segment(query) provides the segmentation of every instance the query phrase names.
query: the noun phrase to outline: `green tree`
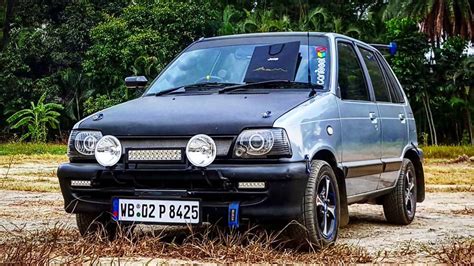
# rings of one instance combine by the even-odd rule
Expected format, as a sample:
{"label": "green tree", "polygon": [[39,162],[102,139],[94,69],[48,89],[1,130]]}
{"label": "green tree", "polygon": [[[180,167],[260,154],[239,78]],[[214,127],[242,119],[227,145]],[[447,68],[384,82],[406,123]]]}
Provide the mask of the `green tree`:
{"label": "green tree", "polygon": [[[90,78],[94,87],[94,99],[100,99],[102,103],[115,103],[115,99],[110,98],[126,91],[123,82],[124,77],[131,75],[145,75],[152,80],[171,59],[188,45],[199,38],[205,36],[213,36],[217,30],[219,23],[219,15],[209,1],[149,1],[137,1],[125,8],[120,16],[108,16],[106,20],[95,27],[91,31],[92,45],[88,51],[83,66],[84,70]],[[130,99],[128,94],[116,99],[121,101]],[[88,101],[86,109],[91,110],[96,109],[91,107],[91,101]]]}
{"label": "green tree", "polygon": [[453,81],[453,86],[455,86],[458,95],[454,97],[450,100],[453,106],[459,105],[463,109],[466,118],[467,130],[470,140],[470,144],[474,146],[474,134],[473,127],[472,114],[474,111],[474,57],[466,57],[462,62],[461,67],[455,70],[451,77]]}
{"label": "green tree", "polygon": [[462,134],[466,131],[471,143],[473,142],[472,137],[472,123],[471,114],[474,109],[473,93],[471,89],[473,82],[473,70],[469,68],[474,66],[473,59],[468,57],[464,52],[468,45],[467,41],[458,36],[454,36],[446,39],[441,48],[434,49],[435,59],[436,63],[432,66],[435,73],[435,82],[438,86],[438,91],[441,95],[438,100],[441,104],[441,111],[439,117],[444,117],[445,124],[456,124],[458,121],[453,122],[452,117],[457,113],[462,113],[460,124],[455,126],[460,129],[456,137],[459,139],[462,138]]}
{"label": "green tree", "polygon": [[474,23],[473,2],[468,0],[453,0],[449,1],[441,0],[430,0],[426,1],[410,0],[391,0],[386,12],[390,15],[396,15],[401,16],[405,15],[415,19],[421,21],[421,30],[427,34],[431,40],[440,43],[440,39],[444,39],[448,36],[454,36],[459,35],[468,40],[474,41]]}
{"label": "green tree", "polygon": [[233,5],[229,5],[225,7],[225,8],[222,15],[222,23],[219,29],[218,30],[218,35],[227,35],[236,34],[240,32],[239,28],[237,25],[242,17],[242,12],[239,11],[235,9]]}
{"label": "green tree", "polygon": [[68,88],[69,95],[64,99],[70,99],[65,102],[65,112],[71,120],[76,121],[80,120],[84,112],[82,106],[84,101],[90,97],[93,93],[93,89],[91,85],[90,79],[81,73],[70,68],[60,71],[60,83],[61,87]]}
{"label": "green tree", "polygon": [[[55,96],[57,101],[65,105],[68,111],[68,116],[61,117],[61,122],[66,128],[82,115],[76,111],[70,112],[72,102],[79,100],[81,107],[86,97],[77,97],[78,93],[85,89],[71,87],[73,82],[64,80],[64,71],[68,72],[70,77],[76,77],[81,76],[81,80],[87,79],[83,74],[82,63],[91,43],[90,30],[100,22],[105,20],[105,15],[116,16],[121,14],[124,6],[128,5],[129,0],[108,1],[104,0],[86,0],[76,1],[60,0],[56,1],[46,0],[31,0],[29,1],[16,1],[11,13],[10,22],[5,25],[11,25],[7,44],[0,53],[0,127],[6,126],[5,121],[6,114],[28,107],[30,101],[37,99],[44,93]],[[13,0],[2,0],[8,2]],[[83,81],[79,84],[84,85]]]}
{"label": "green tree", "polygon": [[44,103],[47,94],[43,94],[36,104],[31,101],[31,108],[23,109],[15,113],[7,119],[11,129],[25,128],[27,129],[26,133],[21,136],[20,141],[29,138],[34,142],[46,142],[49,127],[56,129],[60,122],[56,119],[61,115],[58,111],[64,109],[61,105],[54,103]]}
{"label": "green tree", "polygon": [[247,33],[258,32],[268,32],[287,31],[291,31],[291,24],[289,16],[283,15],[282,17],[278,17],[274,14],[273,10],[262,10],[258,10],[252,11],[245,10],[245,18],[240,24],[241,32]]}
{"label": "green tree", "polygon": [[11,27],[11,24],[13,16],[13,11],[15,4],[15,0],[0,0],[0,20],[1,30],[0,39],[1,41],[0,46],[0,50],[7,45],[9,39]]}
{"label": "green tree", "polygon": [[419,31],[416,21],[407,18],[401,19],[392,19],[386,22],[387,32],[385,37],[387,42],[392,41],[396,41],[399,47],[397,54],[393,57],[388,58],[392,67],[409,98],[412,106],[416,106],[421,102],[426,115],[426,119],[429,130],[429,135],[431,139],[431,143],[437,145],[437,135],[434,118],[432,111],[431,104],[432,86],[430,86],[430,74],[429,63],[425,56],[430,47],[427,38],[423,33]]}

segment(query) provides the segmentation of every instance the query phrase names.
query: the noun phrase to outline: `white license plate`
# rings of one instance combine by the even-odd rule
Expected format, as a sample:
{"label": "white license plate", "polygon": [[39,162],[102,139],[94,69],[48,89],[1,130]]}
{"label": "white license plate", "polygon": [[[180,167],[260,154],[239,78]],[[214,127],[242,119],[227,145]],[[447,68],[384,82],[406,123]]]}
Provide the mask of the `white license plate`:
{"label": "white license plate", "polygon": [[115,220],[133,222],[143,222],[167,224],[196,224],[200,223],[200,202],[193,200],[162,200],[140,199],[124,199],[114,198],[112,206],[113,204],[112,212]]}

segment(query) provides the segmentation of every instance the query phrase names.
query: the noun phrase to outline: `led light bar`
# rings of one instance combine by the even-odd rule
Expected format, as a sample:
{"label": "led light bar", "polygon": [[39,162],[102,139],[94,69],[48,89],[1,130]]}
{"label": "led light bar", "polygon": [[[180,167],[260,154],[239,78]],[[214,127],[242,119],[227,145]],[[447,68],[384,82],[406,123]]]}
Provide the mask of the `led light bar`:
{"label": "led light bar", "polygon": [[90,187],[91,185],[91,181],[89,180],[71,180],[71,186],[80,187]]}
{"label": "led light bar", "polygon": [[238,184],[238,188],[241,189],[264,189],[265,187],[265,182],[239,182]]}
{"label": "led light bar", "polygon": [[128,153],[128,160],[131,161],[178,161],[182,160],[182,151],[178,149],[174,150],[164,149],[148,149],[146,150],[129,150]]}

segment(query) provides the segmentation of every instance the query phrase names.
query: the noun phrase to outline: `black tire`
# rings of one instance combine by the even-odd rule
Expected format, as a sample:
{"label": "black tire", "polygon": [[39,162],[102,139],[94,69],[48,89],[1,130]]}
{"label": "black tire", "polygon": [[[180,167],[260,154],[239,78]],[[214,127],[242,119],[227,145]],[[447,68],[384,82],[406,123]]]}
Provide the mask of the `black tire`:
{"label": "black tire", "polygon": [[394,224],[403,225],[408,225],[413,221],[416,212],[417,192],[417,185],[416,172],[413,163],[408,159],[404,159],[402,165],[396,186],[391,192],[384,197],[383,204],[384,214],[387,221]]}
{"label": "black tire", "polygon": [[[298,224],[290,226],[290,236],[294,242],[305,245],[310,244],[317,248],[321,248],[330,245],[334,244],[337,238],[340,220],[340,199],[338,185],[336,177],[332,168],[326,161],[314,160],[311,163],[311,172],[307,184],[304,197],[302,200],[301,211],[301,215],[297,220]],[[329,193],[325,193],[327,188]]]}
{"label": "black tire", "polygon": [[106,238],[110,240],[114,240],[120,234],[127,237],[131,236],[133,229],[133,225],[125,226],[121,226],[115,221],[111,217],[109,213],[76,213],[76,223],[80,233],[82,237],[94,236],[98,236],[102,238]]}

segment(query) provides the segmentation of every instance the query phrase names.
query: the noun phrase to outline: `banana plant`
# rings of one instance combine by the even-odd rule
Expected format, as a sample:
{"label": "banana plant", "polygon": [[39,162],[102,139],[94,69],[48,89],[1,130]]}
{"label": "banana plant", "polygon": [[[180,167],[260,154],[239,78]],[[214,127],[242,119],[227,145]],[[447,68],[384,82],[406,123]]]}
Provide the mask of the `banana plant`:
{"label": "banana plant", "polygon": [[57,111],[64,109],[62,105],[54,103],[44,103],[46,96],[45,92],[40,98],[36,104],[31,101],[31,107],[18,111],[12,115],[6,120],[10,125],[10,129],[26,128],[26,133],[21,136],[20,141],[30,138],[32,142],[38,143],[39,142],[46,142],[49,128],[56,129],[59,124],[58,118],[61,114]]}

